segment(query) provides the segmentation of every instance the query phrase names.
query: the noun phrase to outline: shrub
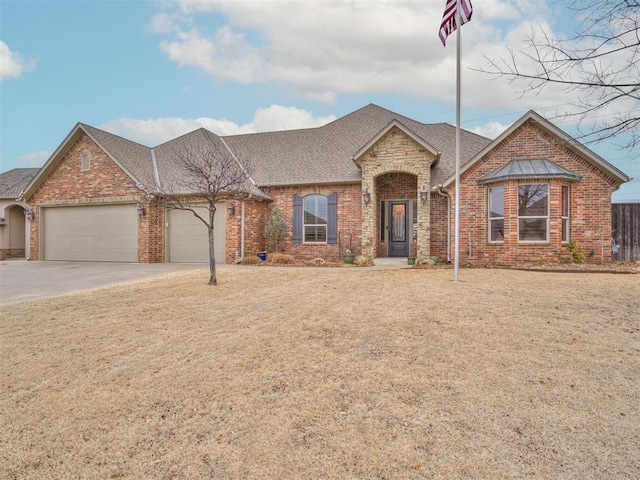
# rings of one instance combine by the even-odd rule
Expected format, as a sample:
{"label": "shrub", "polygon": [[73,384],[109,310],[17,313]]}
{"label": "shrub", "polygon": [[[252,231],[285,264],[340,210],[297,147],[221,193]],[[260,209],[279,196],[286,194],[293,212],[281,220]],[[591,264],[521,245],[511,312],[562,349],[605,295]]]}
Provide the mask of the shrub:
{"label": "shrub", "polygon": [[272,253],[267,256],[267,261],[269,264],[280,265],[292,265],[297,263],[292,255],[277,253]]}
{"label": "shrub", "polygon": [[263,263],[255,254],[248,254],[242,259],[241,264],[244,265],[259,265]]}
{"label": "shrub", "polygon": [[281,214],[279,207],[274,207],[271,212],[270,217],[266,225],[266,241],[272,252],[278,252],[278,248],[284,241],[287,234],[288,226]]}
{"label": "shrub", "polygon": [[374,264],[373,260],[369,257],[363,256],[359,256],[354,260],[354,264],[358,266],[364,267],[365,266],[373,266]]}
{"label": "shrub", "polygon": [[585,259],[585,255],[580,249],[579,245],[575,240],[571,240],[568,245],[568,249],[571,255],[572,261],[574,263],[584,263]]}

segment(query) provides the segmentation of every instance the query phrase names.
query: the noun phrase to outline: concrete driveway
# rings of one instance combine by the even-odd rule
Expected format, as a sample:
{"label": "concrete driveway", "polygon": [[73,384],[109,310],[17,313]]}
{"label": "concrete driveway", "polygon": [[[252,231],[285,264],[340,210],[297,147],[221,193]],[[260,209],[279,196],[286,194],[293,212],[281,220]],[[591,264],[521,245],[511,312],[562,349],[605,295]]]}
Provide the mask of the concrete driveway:
{"label": "concrete driveway", "polygon": [[22,260],[11,260],[9,261],[0,261],[0,305],[16,303],[91,289],[180,270],[207,269],[209,264],[142,264],[120,263],[39,261],[29,262]]}

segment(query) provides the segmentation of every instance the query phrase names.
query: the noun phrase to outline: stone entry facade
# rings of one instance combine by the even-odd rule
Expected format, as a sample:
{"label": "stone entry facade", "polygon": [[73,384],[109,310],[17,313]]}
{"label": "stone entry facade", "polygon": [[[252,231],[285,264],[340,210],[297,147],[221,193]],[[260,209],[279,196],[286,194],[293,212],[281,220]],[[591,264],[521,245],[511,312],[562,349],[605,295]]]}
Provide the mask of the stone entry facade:
{"label": "stone entry facade", "polygon": [[430,207],[429,194],[424,204],[420,199],[420,190],[425,189],[429,191],[431,183],[431,167],[438,157],[434,149],[397,125],[392,125],[354,160],[362,170],[362,191],[368,190],[371,196],[371,200],[368,205],[363,205],[362,220],[362,255],[372,258],[378,256],[386,257],[386,246],[381,240],[381,205],[383,201],[398,199],[417,200],[417,236],[415,244],[411,242],[410,255],[415,256],[419,259],[429,257],[431,240]]}

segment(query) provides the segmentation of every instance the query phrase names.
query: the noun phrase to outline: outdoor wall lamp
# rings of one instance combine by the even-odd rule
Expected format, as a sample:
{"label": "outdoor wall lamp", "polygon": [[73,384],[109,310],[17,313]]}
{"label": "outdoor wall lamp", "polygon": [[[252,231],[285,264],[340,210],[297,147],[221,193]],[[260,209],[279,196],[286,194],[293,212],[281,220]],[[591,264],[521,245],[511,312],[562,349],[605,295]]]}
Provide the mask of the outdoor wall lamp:
{"label": "outdoor wall lamp", "polygon": [[365,189],[363,193],[362,192],[363,200],[364,204],[367,205],[369,204],[371,199],[371,195],[368,190],[368,186],[365,186]]}
{"label": "outdoor wall lamp", "polygon": [[229,216],[234,216],[236,211],[236,208],[234,203],[229,203],[229,205],[227,207],[228,212]]}
{"label": "outdoor wall lamp", "polygon": [[24,210],[24,214],[27,221],[31,222],[34,218],[34,212],[28,207],[26,207],[22,210]]}
{"label": "outdoor wall lamp", "polygon": [[146,214],[146,210],[144,206],[142,204],[138,203],[137,203],[136,207],[139,217],[144,217]]}
{"label": "outdoor wall lamp", "polygon": [[427,202],[429,193],[425,185],[423,185],[419,193],[420,195],[420,199],[423,205]]}

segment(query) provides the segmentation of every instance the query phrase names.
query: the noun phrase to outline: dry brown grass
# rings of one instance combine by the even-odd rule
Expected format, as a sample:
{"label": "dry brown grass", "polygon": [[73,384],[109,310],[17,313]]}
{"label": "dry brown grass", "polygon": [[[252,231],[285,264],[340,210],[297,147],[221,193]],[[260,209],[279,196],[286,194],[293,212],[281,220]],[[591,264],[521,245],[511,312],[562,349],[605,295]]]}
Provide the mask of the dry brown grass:
{"label": "dry brown grass", "polygon": [[404,270],[238,268],[219,271],[219,287],[207,287],[205,271],[173,273],[162,278],[0,308],[0,478],[71,478],[360,479],[469,478],[640,479],[640,284],[638,275],[540,273],[499,270],[461,270],[461,282],[453,284],[450,270]]}

